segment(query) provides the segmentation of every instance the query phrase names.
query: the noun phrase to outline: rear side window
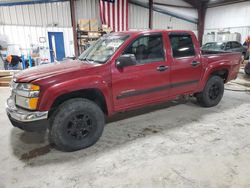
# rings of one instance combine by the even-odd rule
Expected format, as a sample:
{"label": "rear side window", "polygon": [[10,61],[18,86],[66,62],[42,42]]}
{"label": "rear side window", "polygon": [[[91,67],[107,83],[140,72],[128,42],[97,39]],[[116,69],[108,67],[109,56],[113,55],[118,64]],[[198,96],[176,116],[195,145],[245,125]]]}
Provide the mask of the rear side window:
{"label": "rear side window", "polygon": [[178,34],[170,34],[169,36],[172,48],[173,56],[175,58],[187,57],[191,56],[195,56],[195,54],[194,45],[192,40],[191,35],[186,34],[182,35]]}
{"label": "rear side window", "polygon": [[232,48],[240,48],[241,46],[241,44],[237,42],[232,42]]}

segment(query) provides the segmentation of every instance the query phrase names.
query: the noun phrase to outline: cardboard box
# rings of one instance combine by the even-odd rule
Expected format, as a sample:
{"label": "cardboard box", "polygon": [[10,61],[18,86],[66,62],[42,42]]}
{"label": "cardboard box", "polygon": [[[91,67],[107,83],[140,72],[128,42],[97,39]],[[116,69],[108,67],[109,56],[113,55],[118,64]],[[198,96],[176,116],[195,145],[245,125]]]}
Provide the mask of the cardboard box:
{"label": "cardboard box", "polygon": [[90,31],[98,31],[99,29],[98,21],[95,19],[91,19],[90,22]]}
{"label": "cardboard box", "polygon": [[109,27],[108,26],[108,25],[102,25],[102,30],[107,33],[113,32],[111,31],[113,30]]}
{"label": "cardboard box", "polygon": [[87,19],[79,19],[78,23],[79,25],[79,30],[86,31],[90,31],[90,21]]}

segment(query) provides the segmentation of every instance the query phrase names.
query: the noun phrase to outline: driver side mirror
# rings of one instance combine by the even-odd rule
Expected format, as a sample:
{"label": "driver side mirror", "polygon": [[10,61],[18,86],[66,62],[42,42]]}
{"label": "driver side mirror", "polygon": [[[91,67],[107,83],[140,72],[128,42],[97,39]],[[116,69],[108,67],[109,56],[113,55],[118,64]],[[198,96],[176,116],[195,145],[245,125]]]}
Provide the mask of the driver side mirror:
{"label": "driver side mirror", "polygon": [[117,59],[116,64],[117,68],[122,68],[127,66],[136,65],[136,59],[134,54],[125,54],[121,56]]}

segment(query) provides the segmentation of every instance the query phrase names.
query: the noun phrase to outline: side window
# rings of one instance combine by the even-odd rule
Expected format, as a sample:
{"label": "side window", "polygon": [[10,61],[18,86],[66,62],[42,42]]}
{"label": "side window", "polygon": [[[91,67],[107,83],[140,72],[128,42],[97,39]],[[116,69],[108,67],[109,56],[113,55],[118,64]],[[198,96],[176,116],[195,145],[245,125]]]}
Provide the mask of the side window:
{"label": "side window", "polygon": [[241,44],[237,42],[232,42],[232,48],[240,48],[241,46]]}
{"label": "side window", "polygon": [[164,61],[164,55],[163,44],[162,35],[151,35],[149,36],[144,36],[140,37],[133,42],[124,52],[123,54],[134,54],[136,58],[138,64],[142,64],[155,62]]}
{"label": "side window", "polygon": [[231,41],[230,43],[229,41],[226,45],[226,50],[233,48],[232,47]]}
{"label": "side window", "polygon": [[183,34],[185,35],[175,34],[170,34],[169,36],[172,48],[173,56],[174,58],[187,57],[191,56],[195,56],[195,54],[194,45],[192,40],[191,35]]}

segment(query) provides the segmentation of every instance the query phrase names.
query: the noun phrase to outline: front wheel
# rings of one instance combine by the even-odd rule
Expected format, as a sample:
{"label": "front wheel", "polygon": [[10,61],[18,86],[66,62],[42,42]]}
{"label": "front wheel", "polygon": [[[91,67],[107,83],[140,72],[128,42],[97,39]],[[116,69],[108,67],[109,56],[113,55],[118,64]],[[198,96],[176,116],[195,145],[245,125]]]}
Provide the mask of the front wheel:
{"label": "front wheel", "polygon": [[210,77],[206,84],[205,88],[204,89],[201,93],[196,94],[197,100],[202,106],[207,107],[212,107],[217,105],[221,100],[223,96],[224,92],[224,83],[222,78],[218,76],[214,76]]}
{"label": "front wheel", "polygon": [[85,99],[78,98],[76,99],[72,99],[65,102],[57,108],[58,109],[51,118],[51,126],[49,134],[49,141],[57,146],[60,149],[66,151],[74,151],[88,147],[96,143],[102,134],[104,126],[104,115],[101,109],[93,102],[89,100]]}

